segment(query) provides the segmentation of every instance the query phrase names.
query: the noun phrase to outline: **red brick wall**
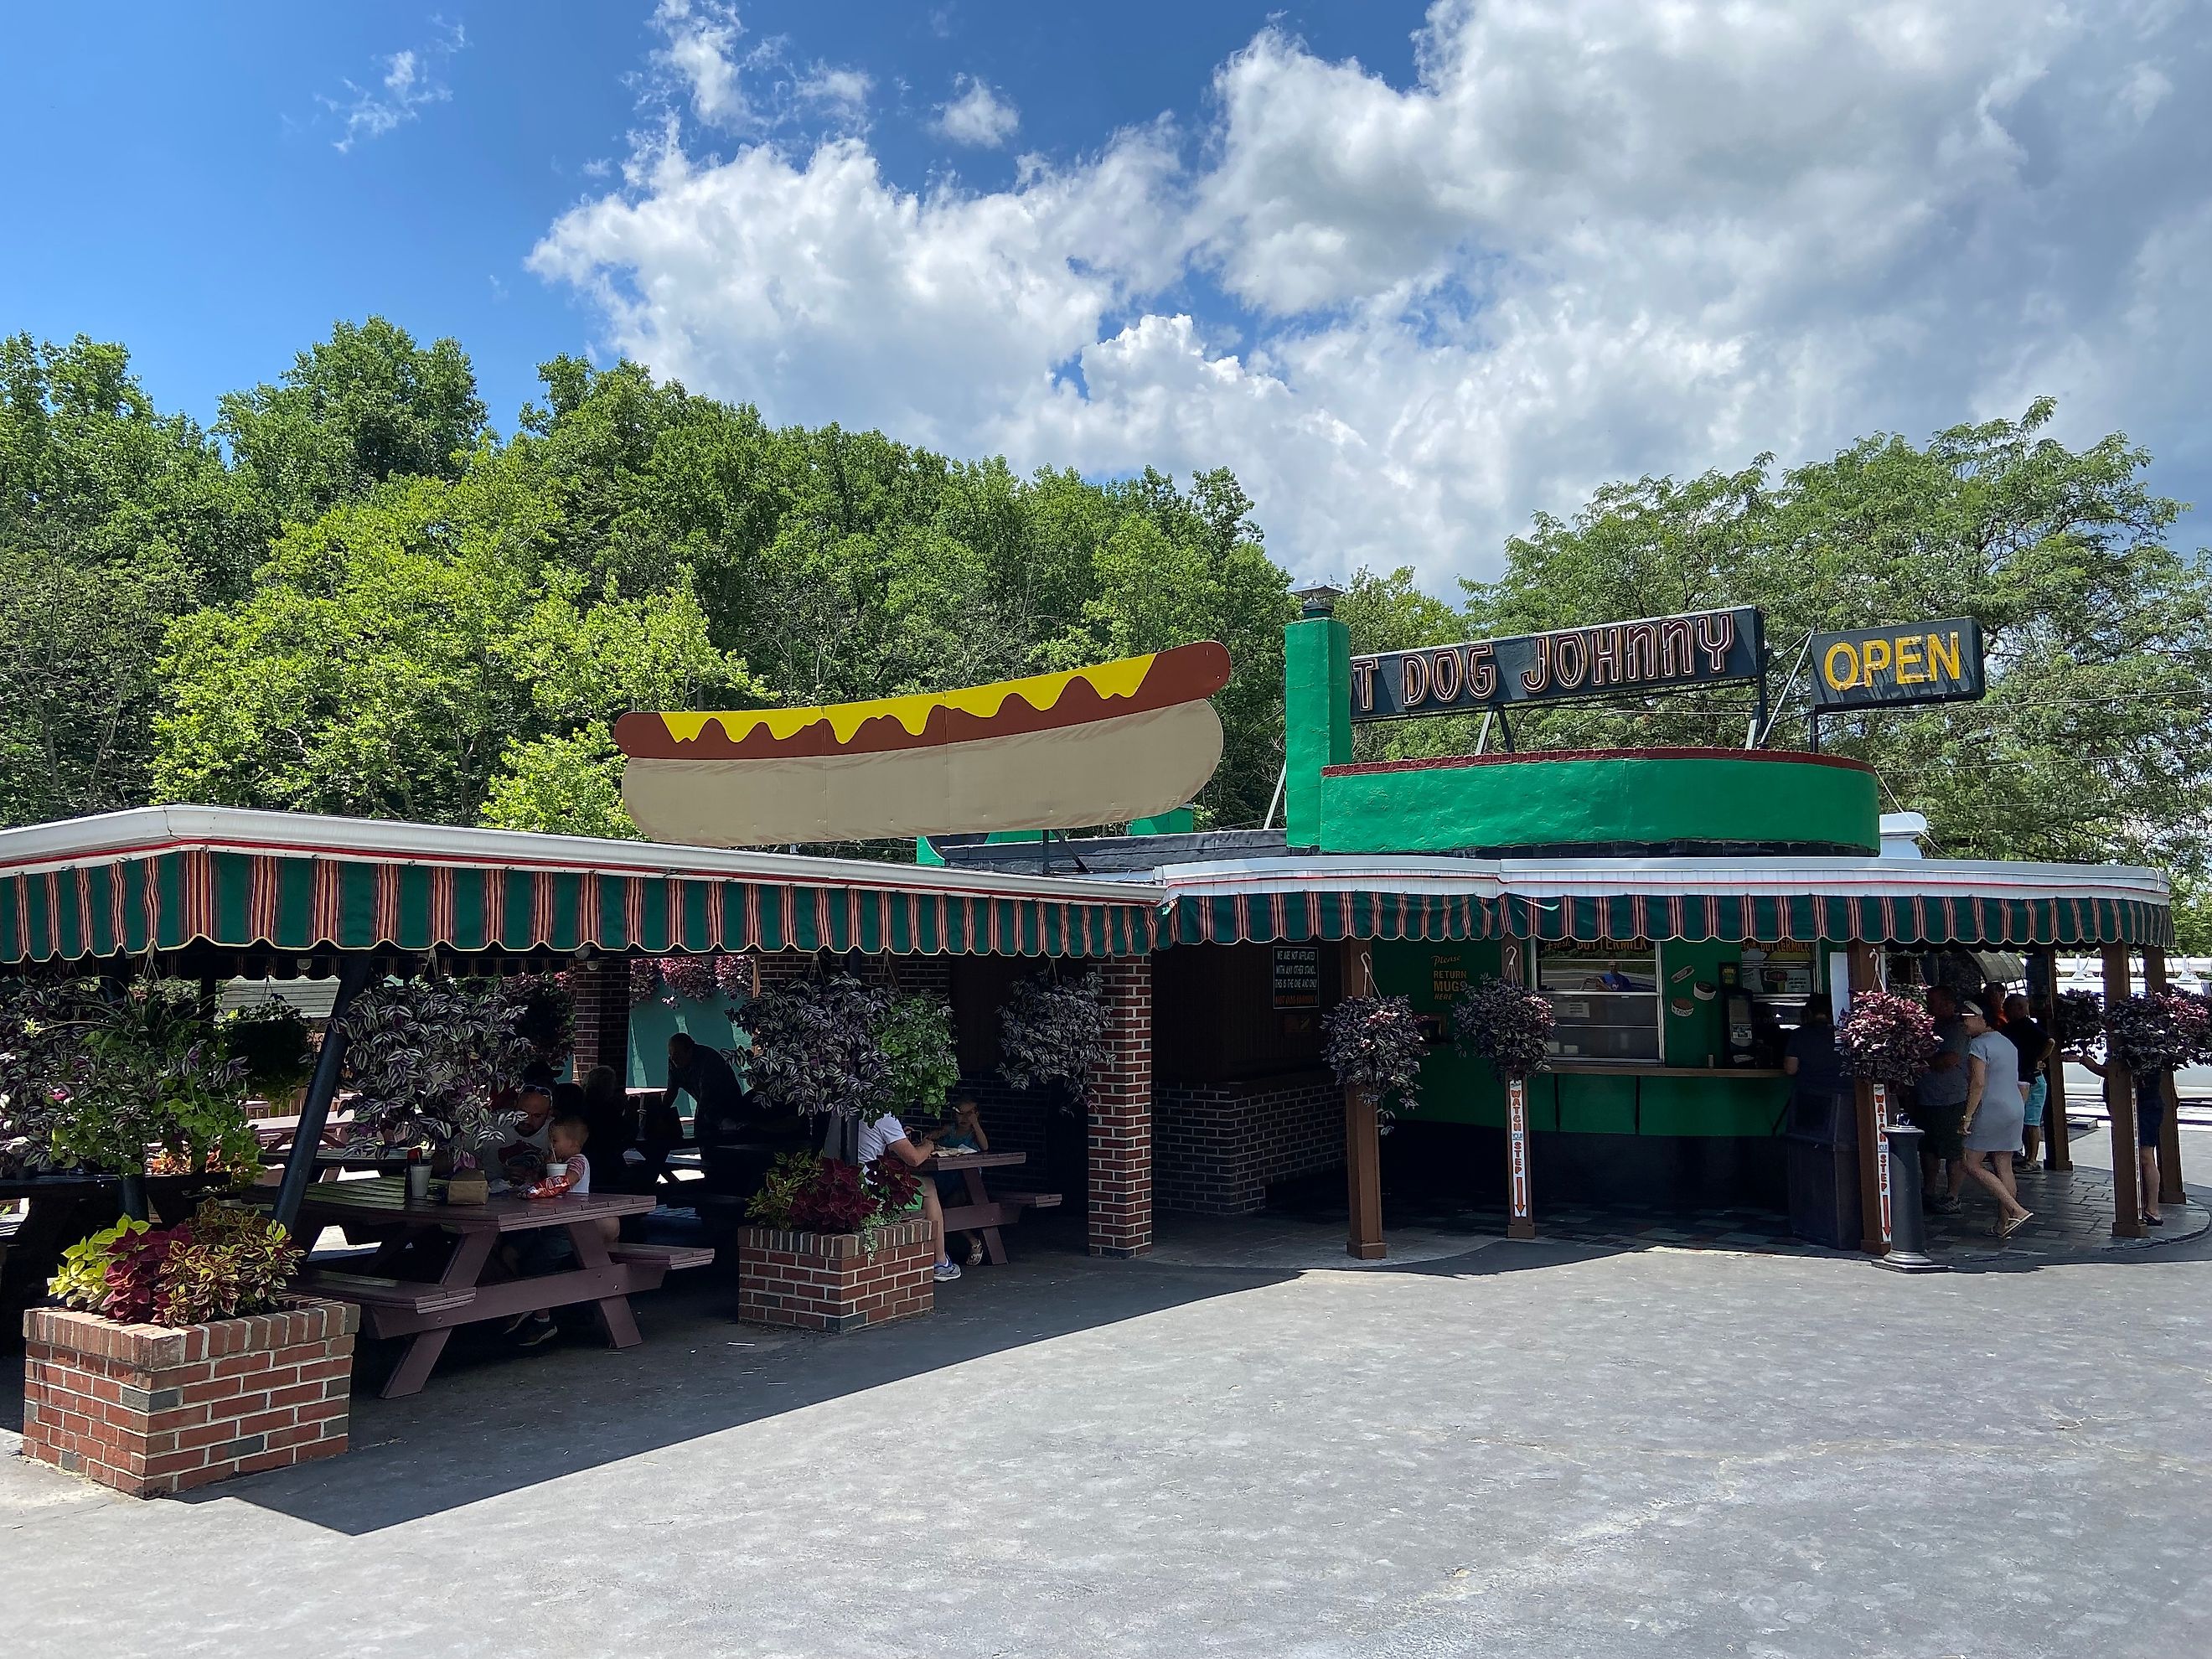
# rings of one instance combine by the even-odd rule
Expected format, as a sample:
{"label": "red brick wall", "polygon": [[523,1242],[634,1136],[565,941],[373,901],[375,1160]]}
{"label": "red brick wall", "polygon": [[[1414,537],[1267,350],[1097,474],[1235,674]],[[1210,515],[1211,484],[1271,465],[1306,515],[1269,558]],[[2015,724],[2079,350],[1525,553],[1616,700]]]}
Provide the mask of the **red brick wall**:
{"label": "red brick wall", "polygon": [[574,1017],[574,1066],[578,1081],[595,1065],[606,1063],[627,1083],[630,1002],[629,964],[624,957],[599,957],[578,967],[569,976]]}
{"label": "red brick wall", "polygon": [[1147,957],[1108,960],[1099,966],[1109,1015],[1112,1060],[1104,1076],[1093,1080],[1090,1113],[1089,1155],[1089,1249],[1095,1255],[1130,1256],[1148,1253],[1152,1245],[1152,960]]}
{"label": "red brick wall", "polygon": [[301,1299],[286,1311],[179,1329],[118,1325],[94,1315],[64,1310],[33,1310],[25,1313],[26,1371],[23,1442],[26,1454],[134,1496],[155,1496],[346,1450],[351,1369],[358,1311],[350,1304]]}
{"label": "red brick wall", "polygon": [[746,1322],[837,1332],[928,1313],[933,1306],[935,1253],[930,1224],[918,1220],[877,1229],[872,1255],[864,1251],[862,1236],[853,1234],[821,1235],[748,1227],[738,1231],[738,1317]]}
{"label": "red brick wall", "polygon": [[1343,1091],[1326,1069],[1270,1078],[1200,1085],[1163,1084],[1158,1086],[1155,1120],[1155,1182],[1159,1208],[1218,1215],[1249,1214],[1264,1208],[1268,1182],[1344,1165]]}

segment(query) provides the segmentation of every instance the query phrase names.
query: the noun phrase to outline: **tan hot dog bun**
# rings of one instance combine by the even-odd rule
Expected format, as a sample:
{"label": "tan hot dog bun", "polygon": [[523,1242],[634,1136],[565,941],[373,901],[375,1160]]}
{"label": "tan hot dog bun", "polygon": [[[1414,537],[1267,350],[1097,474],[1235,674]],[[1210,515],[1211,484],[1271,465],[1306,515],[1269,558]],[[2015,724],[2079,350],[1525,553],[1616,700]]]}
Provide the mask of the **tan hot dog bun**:
{"label": "tan hot dog bun", "polygon": [[1148,656],[961,690],[817,708],[700,714],[629,714],[617,722],[614,737],[627,757],[623,798],[639,828],[653,839],[704,845],[741,846],[1025,829],[1072,828],[1120,822],[1173,810],[1199,793],[1220,760],[1222,729],[1207,698],[1229,682],[1230,660],[1224,647],[1208,641]]}

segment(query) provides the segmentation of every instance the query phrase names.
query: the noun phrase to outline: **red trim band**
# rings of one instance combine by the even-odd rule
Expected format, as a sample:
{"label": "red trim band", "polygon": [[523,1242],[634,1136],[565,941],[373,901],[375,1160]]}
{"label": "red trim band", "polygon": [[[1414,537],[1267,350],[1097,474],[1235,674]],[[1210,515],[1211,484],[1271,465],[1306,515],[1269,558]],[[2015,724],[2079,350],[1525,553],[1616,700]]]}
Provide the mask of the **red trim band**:
{"label": "red trim band", "polygon": [[1872,765],[1847,757],[1802,751],[1704,748],[1632,748],[1540,751],[1435,757],[1330,765],[1322,769],[1322,776],[1335,776],[1516,763],[1565,761],[1630,759],[1713,759],[1822,765],[1874,773]]}

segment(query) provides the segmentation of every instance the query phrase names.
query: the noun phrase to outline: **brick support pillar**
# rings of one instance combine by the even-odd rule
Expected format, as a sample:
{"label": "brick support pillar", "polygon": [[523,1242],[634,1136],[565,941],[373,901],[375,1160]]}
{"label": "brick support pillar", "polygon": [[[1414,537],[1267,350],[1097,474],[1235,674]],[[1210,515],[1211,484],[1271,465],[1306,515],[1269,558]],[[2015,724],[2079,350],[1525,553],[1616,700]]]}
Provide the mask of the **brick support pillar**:
{"label": "brick support pillar", "polygon": [[1152,959],[1146,957],[1109,960],[1100,965],[1112,1058],[1103,1076],[1093,1079],[1089,1118],[1089,1249],[1093,1255],[1127,1257],[1150,1253],[1152,1243]]}
{"label": "brick support pillar", "polygon": [[574,1006],[574,1068],[579,1082],[594,1065],[605,1064],[614,1068],[621,1080],[627,1085],[630,1007],[629,965],[623,957],[599,957],[573,969],[569,980]]}

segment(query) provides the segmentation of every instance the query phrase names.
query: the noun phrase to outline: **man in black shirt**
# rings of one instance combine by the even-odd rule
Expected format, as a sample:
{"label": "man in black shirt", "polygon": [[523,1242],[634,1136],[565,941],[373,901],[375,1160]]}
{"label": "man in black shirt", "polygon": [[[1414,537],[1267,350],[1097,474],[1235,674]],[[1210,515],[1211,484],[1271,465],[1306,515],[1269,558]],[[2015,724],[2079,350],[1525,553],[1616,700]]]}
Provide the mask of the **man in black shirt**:
{"label": "man in black shirt", "polygon": [[[2027,1090],[2024,1109],[2024,1159],[2032,1165],[2039,1155],[2049,1090],[2047,1062],[2056,1046],[2046,1028],[2032,1017],[2030,1004],[2026,997],[2014,994],[2004,1000],[2002,1033],[2019,1050],[2019,1076]],[[2063,1124],[2052,1126],[2054,1133],[2065,1133]]]}
{"label": "man in black shirt", "polygon": [[657,1117],[663,1132],[674,1116],[675,1099],[679,1092],[690,1094],[695,1104],[692,1130],[694,1141],[702,1147],[738,1136],[750,1113],[746,1095],[728,1061],[715,1051],[696,1043],[689,1036],[678,1031],[668,1040],[668,1081]]}

